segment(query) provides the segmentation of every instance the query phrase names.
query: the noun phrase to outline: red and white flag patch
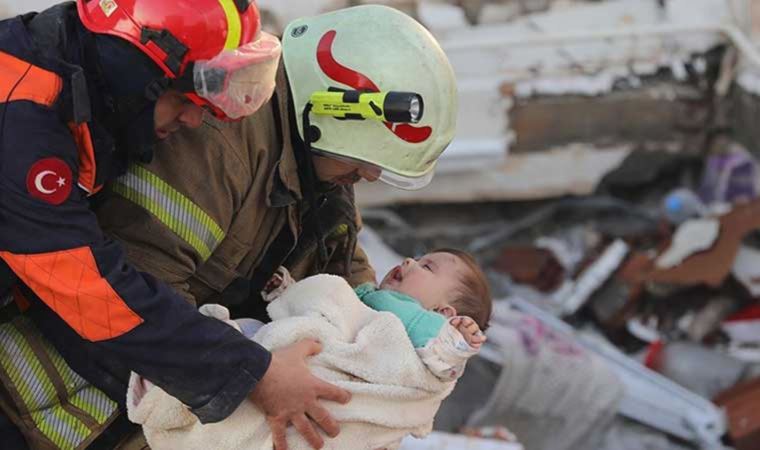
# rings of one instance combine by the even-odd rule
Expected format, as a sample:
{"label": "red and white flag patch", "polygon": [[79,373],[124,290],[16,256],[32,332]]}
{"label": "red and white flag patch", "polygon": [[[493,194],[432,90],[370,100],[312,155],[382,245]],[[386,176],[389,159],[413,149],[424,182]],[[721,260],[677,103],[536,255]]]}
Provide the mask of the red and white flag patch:
{"label": "red and white flag patch", "polygon": [[62,160],[58,158],[46,158],[36,162],[30,169],[27,174],[26,182],[28,191],[33,197],[53,205],[59,205],[67,200],[72,190],[73,181],[72,172],[69,166]]}

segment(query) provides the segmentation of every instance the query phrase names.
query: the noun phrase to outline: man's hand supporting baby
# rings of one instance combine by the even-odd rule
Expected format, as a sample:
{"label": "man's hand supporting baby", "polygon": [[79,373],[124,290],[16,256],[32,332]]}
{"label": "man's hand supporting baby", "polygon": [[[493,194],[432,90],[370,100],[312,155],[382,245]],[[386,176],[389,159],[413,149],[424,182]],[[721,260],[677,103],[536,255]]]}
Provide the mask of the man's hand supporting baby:
{"label": "man's hand supporting baby", "polygon": [[322,349],[321,344],[313,340],[304,340],[273,352],[269,369],[251,394],[251,399],[265,414],[272,432],[275,450],[287,450],[286,433],[287,425],[292,424],[314,449],[321,449],[324,445],[324,440],[314,425],[318,425],[330,437],[336,437],[340,431],[338,424],[318,401],[325,400],[346,404],[350,399],[350,393],[312,375],[307,367],[306,358],[319,354]]}

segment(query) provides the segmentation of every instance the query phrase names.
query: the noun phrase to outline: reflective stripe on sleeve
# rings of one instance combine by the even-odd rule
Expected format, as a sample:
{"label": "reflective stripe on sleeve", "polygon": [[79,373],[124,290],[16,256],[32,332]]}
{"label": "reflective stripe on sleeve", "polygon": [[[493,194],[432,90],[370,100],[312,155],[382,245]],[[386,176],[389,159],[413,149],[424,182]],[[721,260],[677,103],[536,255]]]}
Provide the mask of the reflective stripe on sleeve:
{"label": "reflective stripe on sleeve", "polygon": [[207,260],[226,235],[218,224],[198,206],[156,175],[140,165],[132,165],[126,174],[118,178],[114,183],[113,190],[125,198],[142,207],[151,213],[176,234],[196,250],[201,257],[203,261]]}

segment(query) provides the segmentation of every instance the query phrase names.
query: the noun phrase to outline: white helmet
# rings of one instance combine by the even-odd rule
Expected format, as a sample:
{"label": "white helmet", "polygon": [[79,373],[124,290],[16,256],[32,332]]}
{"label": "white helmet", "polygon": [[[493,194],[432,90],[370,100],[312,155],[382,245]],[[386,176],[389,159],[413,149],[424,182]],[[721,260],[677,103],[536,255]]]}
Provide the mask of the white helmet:
{"label": "white helmet", "polygon": [[[427,185],[432,178],[437,159],[452,140],[455,132],[458,99],[454,72],[446,56],[435,39],[422,25],[400,11],[381,5],[365,5],[341,10],[314,17],[297,20],[288,25],[283,36],[283,57],[297,113],[304,113],[304,120],[298,123],[299,135],[318,153],[371,165],[382,170],[381,181],[405,189],[416,189]],[[304,123],[311,125],[308,136],[304,135]]]}

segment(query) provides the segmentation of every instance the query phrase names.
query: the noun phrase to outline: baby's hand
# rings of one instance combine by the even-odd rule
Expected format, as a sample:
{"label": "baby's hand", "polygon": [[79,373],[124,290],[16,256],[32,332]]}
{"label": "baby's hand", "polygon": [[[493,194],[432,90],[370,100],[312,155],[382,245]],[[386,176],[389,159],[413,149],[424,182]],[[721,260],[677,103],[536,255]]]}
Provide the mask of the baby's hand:
{"label": "baby's hand", "polygon": [[281,274],[275,273],[266,284],[263,290],[267,294],[272,292],[281,286],[283,282],[283,278]]}
{"label": "baby's hand", "polygon": [[287,269],[281,266],[277,270],[267,283],[261,293],[262,297],[266,302],[270,302],[282,295],[288,287],[295,283],[295,281],[292,277]]}
{"label": "baby's hand", "polygon": [[455,317],[450,322],[462,335],[470,346],[479,350],[482,345],[486,340],[486,336],[481,331],[477,323],[471,317]]}

